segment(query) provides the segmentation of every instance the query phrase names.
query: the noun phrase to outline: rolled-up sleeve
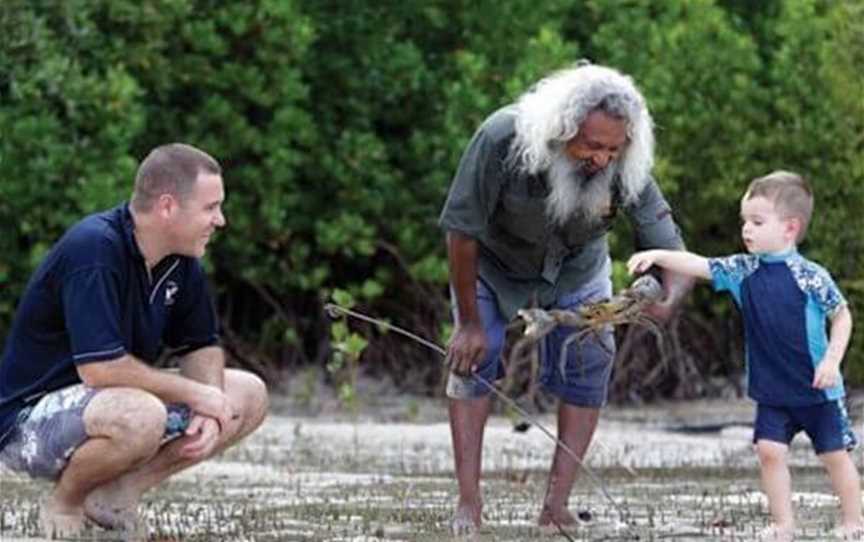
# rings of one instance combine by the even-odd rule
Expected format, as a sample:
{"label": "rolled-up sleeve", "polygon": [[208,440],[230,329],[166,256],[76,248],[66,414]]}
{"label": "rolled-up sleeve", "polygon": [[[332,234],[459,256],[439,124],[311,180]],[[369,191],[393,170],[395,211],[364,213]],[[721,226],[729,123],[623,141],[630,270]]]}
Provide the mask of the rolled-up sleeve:
{"label": "rolled-up sleeve", "polygon": [[685,247],[678,225],[674,221],[671,208],[662,194],[655,180],[650,179],[634,204],[626,208],[627,212],[635,231],[637,249],[661,248],[666,249],[681,249]]}
{"label": "rolled-up sleeve", "polygon": [[505,153],[500,151],[482,127],[474,136],[463,154],[457,171],[450,188],[446,202],[439,218],[439,226],[446,231],[457,231],[476,238],[486,231],[495,210],[503,181]]}

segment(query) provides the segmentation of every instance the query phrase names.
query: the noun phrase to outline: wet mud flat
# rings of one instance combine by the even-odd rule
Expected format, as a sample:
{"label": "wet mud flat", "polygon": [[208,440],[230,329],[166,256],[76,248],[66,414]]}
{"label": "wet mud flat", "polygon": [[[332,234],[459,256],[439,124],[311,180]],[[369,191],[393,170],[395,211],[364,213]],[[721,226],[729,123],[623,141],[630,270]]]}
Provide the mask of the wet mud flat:
{"label": "wet mud flat", "polygon": [[[217,459],[184,472],[146,496],[141,508],[153,541],[429,541],[450,539],[449,520],[456,498],[449,430],[444,418],[416,423],[377,420],[366,416],[354,421],[328,417],[300,417],[275,414],[248,441]],[[744,403],[705,403],[638,409],[607,408],[586,463],[612,498],[607,498],[589,475],[580,475],[570,508],[589,520],[567,530],[570,539],[582,541],[606,540],[751,541],[768,522],[767,505],[759,490],[757,461],[750,444],[751,429],[745,425],[752,408]],[[560,533],[542,533],[536,525],[554,444],[536,428],[516,433],[510,420],[496,416],[487,427],[484,451],[484,527],[476,535],[459,539],[507,541],[569,539]],[[790,453],[799,530],[796,540],[830,541],[839,506],[826,477],[805,436],[798,436]],[[44,540],[37,521],[38,500],[48,487],[0,470],[0,541],[9,542]],[[104,530],[82,539],[120,540]],[[554,428],[554,416],[540,418],[547,428]]]}

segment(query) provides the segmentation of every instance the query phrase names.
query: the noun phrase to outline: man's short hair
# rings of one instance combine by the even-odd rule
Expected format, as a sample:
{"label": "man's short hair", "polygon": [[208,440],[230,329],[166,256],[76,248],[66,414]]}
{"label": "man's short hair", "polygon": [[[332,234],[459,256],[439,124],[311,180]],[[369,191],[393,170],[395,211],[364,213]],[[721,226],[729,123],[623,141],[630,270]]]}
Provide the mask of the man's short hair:
{"label": "man's short hair", "polygon": [[812,215],[814,204],[813,192],[807,179],[801,175],[787,171],[779,170],[755,179],[750,184],[744,196],[745,201],[754,197],[763,197],[773,202],[777,213],[786,218],[796,218],[802,223],[796,242],[800,243],[805,237]]}
{"label": "man's short hair", "polygon": [[192,190],[199,173],[222,175],[222,169],[219,163],[211,156],[205,152],[190,145],[181,143],[172,143],[157,147],[150,152],[140,165],[137,172],[131,202],[133,209],[140,212],[148,212],[161,195],[168,194],[175,196],[181,203]]}

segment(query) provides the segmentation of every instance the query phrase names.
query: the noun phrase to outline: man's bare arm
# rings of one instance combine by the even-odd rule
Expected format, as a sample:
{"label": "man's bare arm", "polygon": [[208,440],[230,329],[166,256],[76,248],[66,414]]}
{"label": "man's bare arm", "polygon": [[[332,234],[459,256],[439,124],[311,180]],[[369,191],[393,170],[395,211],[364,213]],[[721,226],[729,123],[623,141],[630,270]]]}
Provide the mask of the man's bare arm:
{"label": "man's bare arm", "polygon": [[186,377],[201,383],[213,386],[224,391],[224,377],[225,361],[224,350],[218,346],[209,346],[197,349],[187,354],[180,359],[180,371],[182,375]]}
{"label": "man's bare arm", "polygon": [[[194,412],[214,418],[224,427],[233,416],[227,397],[214,383],[203,383],[192,378],[152,368],[130,354],[113,360],[87,363],[77,366],[77,370],[83,382],[90,387],[102,388],[107,387],[125,387],[141,389],[152,393],[167,403],[178,402],[186,403]],[[219,383],[221,387],[221,374]]]}
{"label": "man's bare arm", "polygon": [[450,267],[450,281],[456,298],[458,317],[454,334],[448,346],[447,364],[456,374],[469,375],[484,358],[487,346],[485,334],[477,305],[476,283],[478,274],[477,269],[478,245],[476,240],[458,232],[452,231],[447,234],[448,259]]}

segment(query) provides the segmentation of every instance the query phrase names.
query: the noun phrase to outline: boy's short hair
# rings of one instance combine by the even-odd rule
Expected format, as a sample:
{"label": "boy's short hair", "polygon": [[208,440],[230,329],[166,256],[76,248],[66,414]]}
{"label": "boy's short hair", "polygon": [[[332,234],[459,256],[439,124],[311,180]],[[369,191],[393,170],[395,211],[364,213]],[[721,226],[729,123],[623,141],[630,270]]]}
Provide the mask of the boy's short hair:
{"label": "boy's short hair", "polygon": [[773,202],[777,213],[786,218],[796,218],[802,223],[795,243],[800,243],[805,237],[813,211],[814,203],[813,192],[807,179],[801,175],[793,172],[779,170],[752,180],[745,193],[744,199],[748,200],[754,197],[763,197]]}

